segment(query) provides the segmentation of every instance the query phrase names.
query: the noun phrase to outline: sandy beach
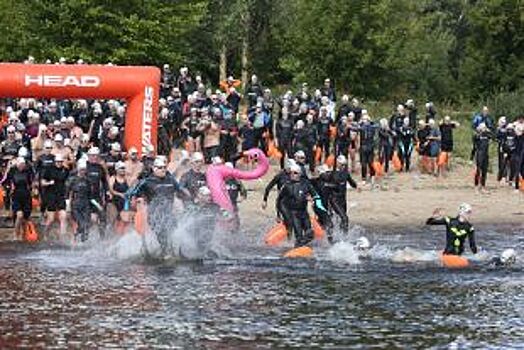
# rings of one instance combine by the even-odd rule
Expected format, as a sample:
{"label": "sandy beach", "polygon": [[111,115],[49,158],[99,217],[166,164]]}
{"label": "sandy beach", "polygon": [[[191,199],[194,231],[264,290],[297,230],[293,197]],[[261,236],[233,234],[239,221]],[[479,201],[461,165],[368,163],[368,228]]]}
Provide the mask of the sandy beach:
{"label": "sandy beach", "polygon": [[[514,189],[507,186],[501,187],[493,174],[488,174],[488,194],[477,193],[473,185],[472,166],[456,164],[452,172],[439,179],[429,175],[421,175],[417,170],[410,173],[393,173],[377,182],[378,188],[371,189],[369,185],[360,191],[348,190],[348,209],[351,224],[383,231],[391,230],[397,232],[403,228],[420,227],[436,208],[442,208],[447,215],[455,215],[459,205],[464,202],[471,204],[474,212],[472,218],[474,225],[481,228],[494,225],[521,228],[524,233],[524,192],[516,193]],[[278,168],[273,166],[269,173],[261,180],[245,183],[249,191],[247,200],[239,205],[243,226],[249,231],[260,231],[261,227],[268,228],[273,224],[275,217],[274,203],[276,196],[276,189],[271,193],[267,208],[263,210],[261,206],[264,188]],[[353,176],[360,186],[360,176]]]}

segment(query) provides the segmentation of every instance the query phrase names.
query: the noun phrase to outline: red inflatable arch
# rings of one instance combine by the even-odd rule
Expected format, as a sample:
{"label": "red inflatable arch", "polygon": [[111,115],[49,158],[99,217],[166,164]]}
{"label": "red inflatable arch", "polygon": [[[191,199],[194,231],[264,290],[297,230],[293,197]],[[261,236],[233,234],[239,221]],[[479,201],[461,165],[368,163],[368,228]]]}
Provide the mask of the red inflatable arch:
{"label": "red inflatable arch", "polygon": [[0,97],[8,97],[19,98],[23,97],[46,98],[76,98],[99,99],[124,98],[128,101],[124,139],[124,143],[127,148],[136,147],[142,154],[148,145],[152,145],[156,150],[160,70],[154,67],[109,66],[93,65],[49,65],[5,63],[0,65]]}

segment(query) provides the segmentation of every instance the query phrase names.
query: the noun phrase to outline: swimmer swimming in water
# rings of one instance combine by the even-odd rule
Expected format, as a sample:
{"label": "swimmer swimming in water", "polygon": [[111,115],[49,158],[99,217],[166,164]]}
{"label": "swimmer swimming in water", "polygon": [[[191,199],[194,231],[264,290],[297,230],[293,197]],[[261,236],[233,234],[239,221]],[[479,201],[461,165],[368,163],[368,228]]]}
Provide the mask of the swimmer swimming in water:
{"label": "swimmer swimming in water", "polygon": [[497,267],[508,267],[514,265],[516,261],[516,252],[513,248],[509,248],[509,249],[504,250],[499,257],[495,257],[491,259],[490,264],[491,265]]}
{"label": "swimmer swimming in water", "polygon": [[446,246],[443,252],[446,255],[462,255],[464,251],[464,245],[466,238],[468,238],[471,251],[476,254],[478,250],[475,241],[474,232],[474,228],[469,221],[469,218],[472,213],[472,209],[470,205],[466,203],[464,203],[459,206],[458,215],[453,218],[446,216],[442,216],[440,209],[435,210],[432,217],[426,220],[426,225],[441,225],[446,226],[447,233],[446,236]]}

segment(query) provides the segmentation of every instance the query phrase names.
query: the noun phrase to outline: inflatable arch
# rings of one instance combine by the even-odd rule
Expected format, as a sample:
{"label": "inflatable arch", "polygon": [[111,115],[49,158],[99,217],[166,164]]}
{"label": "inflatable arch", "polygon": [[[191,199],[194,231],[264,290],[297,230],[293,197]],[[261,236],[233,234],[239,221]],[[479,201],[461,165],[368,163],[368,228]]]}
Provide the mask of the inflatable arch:
{"label": "inflatable arch", "polygon": [[3,63],[0,67],[0,97],[7,97],[20,98],[24,97],[43,98],[75,98],[98,99],[125,98],[128,103],[126,114],[126,120],[124,142],[126,148],[136,147],[142,154],[150,144],[156,149],[160,70],[155,67],[110,66],[92,65],[50,65]]}

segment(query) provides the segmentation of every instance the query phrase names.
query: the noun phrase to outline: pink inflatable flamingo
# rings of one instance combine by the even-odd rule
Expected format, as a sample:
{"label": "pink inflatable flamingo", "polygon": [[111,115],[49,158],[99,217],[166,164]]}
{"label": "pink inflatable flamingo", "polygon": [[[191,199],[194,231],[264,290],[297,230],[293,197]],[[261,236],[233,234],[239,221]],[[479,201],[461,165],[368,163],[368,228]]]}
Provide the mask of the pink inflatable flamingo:
{"label": "pink inflatable flamingo", "polygon": [[258,163],[255,169],[248,171],[244,171],[237,169],[228,167],[222,164],[216,165],[211,165],[207,168],[206,175],[207,184],[211,192],[213,201],[223,209],[232,214],[234,209],[225,185],[225,180],[232,178],[240,180],[251,180],[260,178],[269,170],[269,161],[261,149],[255,148],[243,153],[251,159],[257,159]]}

